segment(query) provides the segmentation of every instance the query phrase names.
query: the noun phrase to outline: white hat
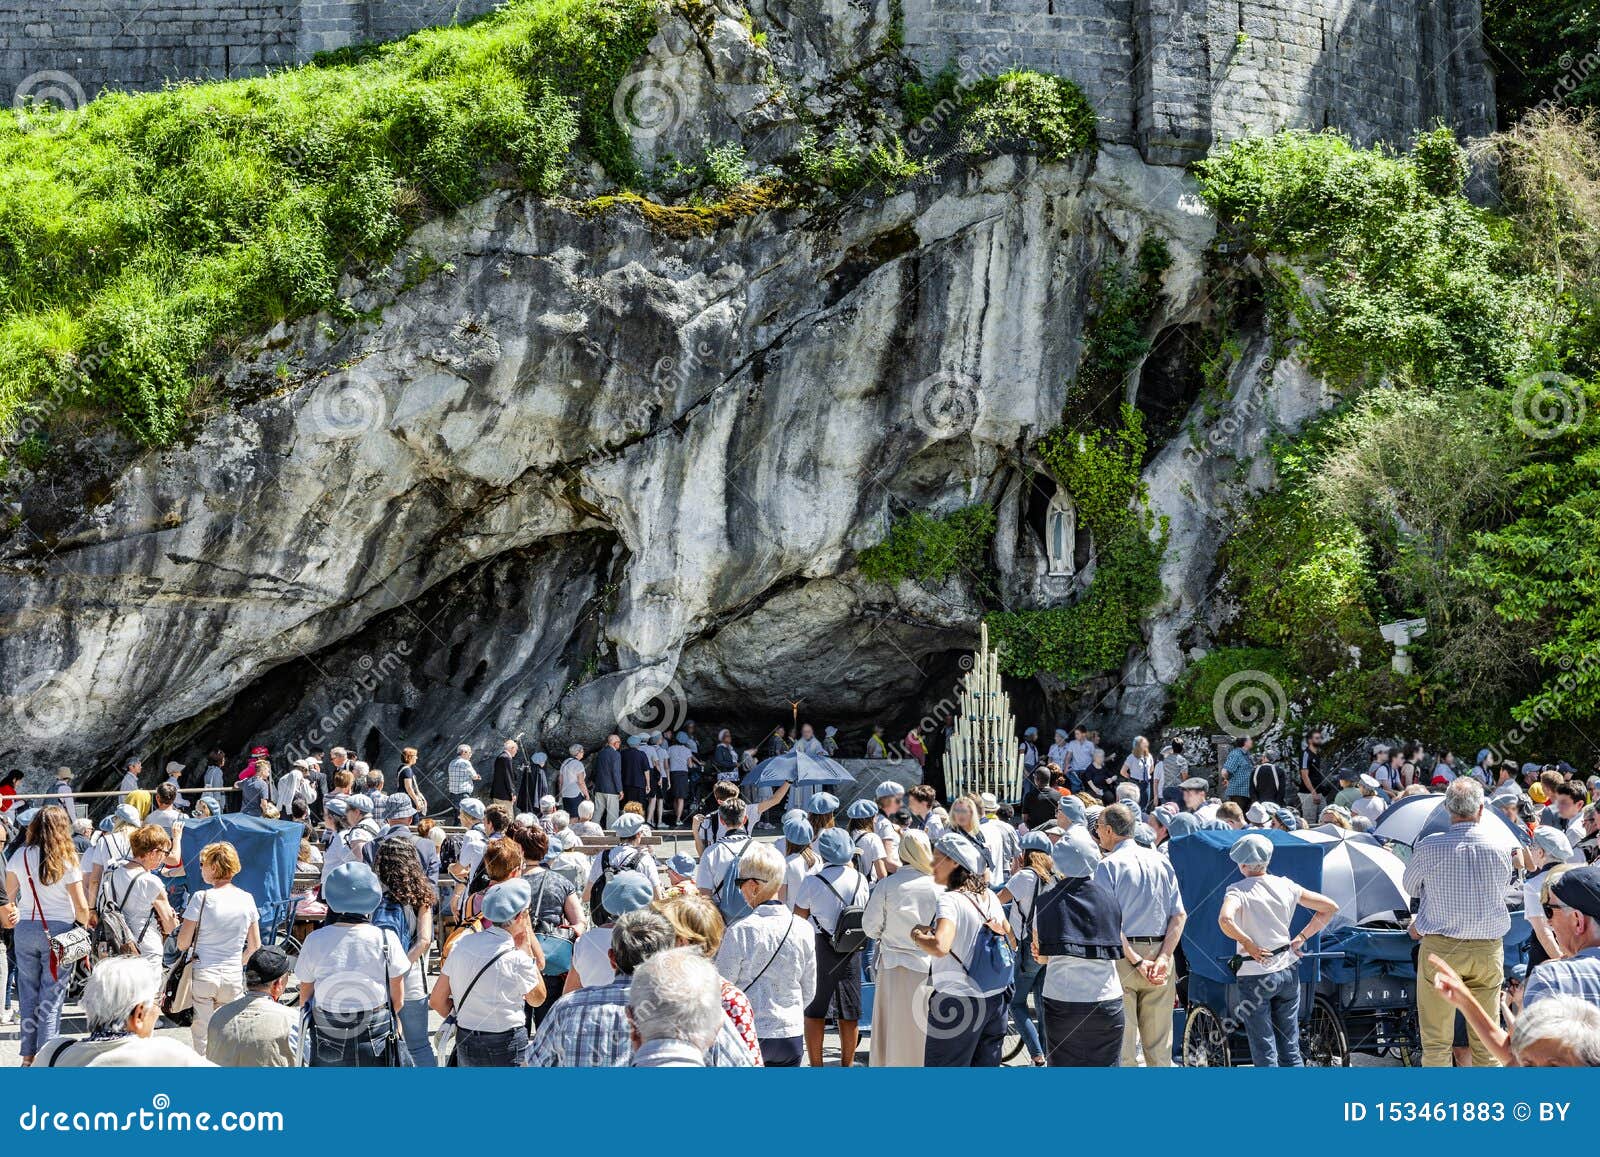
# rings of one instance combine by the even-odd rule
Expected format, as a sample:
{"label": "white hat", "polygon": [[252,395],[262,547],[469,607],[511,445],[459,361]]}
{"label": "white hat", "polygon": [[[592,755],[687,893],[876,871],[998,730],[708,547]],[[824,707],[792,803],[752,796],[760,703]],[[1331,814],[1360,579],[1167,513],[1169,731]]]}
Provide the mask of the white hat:
{"label": "white hat", "polygon": [[169,761],[166,765],[165,771],[169,775],[174,775],[185,771],[185,765],[175,761]]}
{"label": "white hat", "polygon": [[979,797],[981,805],[986,812],[997,810],[999,805],[997,798],[992,792],[982,792]]}
{"label": "white hat", "polygon": [[1264,804],[1259,801],[1250,805],[1246,813],[1246,819],[1253,824],[1266,824],[1270,818],[1268,810]]}

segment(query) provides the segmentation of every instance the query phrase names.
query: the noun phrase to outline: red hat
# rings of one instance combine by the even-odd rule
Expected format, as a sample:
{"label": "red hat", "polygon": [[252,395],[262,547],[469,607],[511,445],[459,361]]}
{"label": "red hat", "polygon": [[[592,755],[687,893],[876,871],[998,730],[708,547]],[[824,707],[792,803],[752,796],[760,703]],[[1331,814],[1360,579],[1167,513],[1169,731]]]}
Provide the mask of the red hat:
{"label": "red hat", "polygon": [[269,751],[267,747],[258,745],[252,748],[250,754],[253,757],[264,757],[269,755]]}
{"label": "red hat", "polygon": [[1450,781],[1446,776],[1440,774],[1434,776],[1431,781],[1432,786],[1448,785]]}

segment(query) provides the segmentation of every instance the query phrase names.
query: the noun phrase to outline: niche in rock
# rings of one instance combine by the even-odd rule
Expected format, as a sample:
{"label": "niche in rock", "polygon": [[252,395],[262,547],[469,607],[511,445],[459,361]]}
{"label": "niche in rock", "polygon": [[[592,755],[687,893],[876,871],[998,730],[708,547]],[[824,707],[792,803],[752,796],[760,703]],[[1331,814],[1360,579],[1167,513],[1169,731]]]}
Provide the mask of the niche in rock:
{"label": "niche in rock", "polygon": [[1075,505],[1070,496],[1052,477],[1042,471],[1036,471],[1026,498],[1025,522],[1035,536],[1049,577],[1072,578],[1087,562],[1093,550],[1089,532],[1079,527]]}
{"label": "niche in rock", "polygon": [[1140,370],[1136,404],[1144,416],[1147,442],[1147,461],[1176,434],[1194,401],[1199,397],[1204,381],[1202,362],[1204,348],[1202,327],[1198,324],[1170,325],[1159,333]]}

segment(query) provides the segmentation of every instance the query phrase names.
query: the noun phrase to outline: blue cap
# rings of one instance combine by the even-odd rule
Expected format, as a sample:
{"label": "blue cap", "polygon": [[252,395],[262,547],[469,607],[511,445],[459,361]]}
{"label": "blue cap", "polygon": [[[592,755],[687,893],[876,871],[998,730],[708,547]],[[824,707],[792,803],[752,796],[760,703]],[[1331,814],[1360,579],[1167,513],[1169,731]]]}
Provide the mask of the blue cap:
{"label": "blue cap", "polygon": [[344,817],[348,812],[348,806],[344,798],[340,797],[326,799],[324,806],[325,813],[337,817]]}
{"label": "blue cap", "polygon": [[398,792],[389,796],[385,810],[385,818],[391,820],[415,818],[417,811],[408,795],[403,792]]}
{"label": "blue cap", "polygon": [[697,866],[695,859],[684,853],[676,853],[669,858],[668,867],[674,872],[681,876],[690,877],[694,875]]}
{"label": "blue cap", "polygon": [[1192,813],[1181,812],[1170,818],[1166,825],[1170,839],[1175,840],[1182,837],[1192,835],[1199,827],[1198,821]]}
{"label": "blue cap", "polygon": [[786,824],[791,820],[798,818],[804,820],[808,818],[807,811],[803,808],[790,808],[783,813],[782,823]]}
{"label": "blue cap", "polygon": [[815,838],[815,848],[824,861],[830,865],[847,865],[854,857],[855,849],[850,837],[843,831],[837,828],[828,828]]}
{"label": "blue cap", "polygon": [[904,796],[905,788],[894,780],[886,780],[879,783],[874,792],[874,798],[879,800],[896,796]]}
{"label": "blue cap", "polygon": [[878,814],[878,808],[872,800],[864,799],[858,799],[850,804],[846,811],[846,818],[853,820],[870,818]]}
{"label": "blue cap", "polygon": [[29,825],[38,816],[40,809],[37,807],[32,807],[24,810],[17,816],[18,825],[25,826]]}
{"label": "blue cap", "polygon": [[127,804],[117,806],[113,814],[115,819],[130,825],[138,825],[142,823],[142,817],[134,806]]}
{"label": "blue cap", "polygon": [[1073,829],[1066,832],[1051,850],[1052,861],[1059,872],[1067,878],[1079,878],[1092,875],[1101,859],[1093,841],[1083,829]]}
{"label": "blue cap", "polygon": [[531,758],[531,762],[536,766],[545,766],[548,761],[548,757],[546,753],[542,752],[537,752]]}
{"label": "blue cap", "polygon": [[987,872],[987,864],[982,852],[968,838],[949,833],[940,836],[933,846],[936,851],[957,863],[970,873],[975,875]]}
{"label": "blue cap", "polygon": [[346,797],[346,803],[349,809],[357,809],[369,814],[373,811],[373,804],[371,798],[364,794],[357,794]]}
{"label": "blue cap", "polygon": [[628,747],[638,747],[642,745],[644,741],[644,737],[639,735],[630,735],[626,742]]}
{"label": "blue cap", "polygon": [[98,830],[108,833],[112,831],[113,825],[113,816],[106,816],[98,823]]}
{"label": "blue cap", "polygon": [[1153,848],[1156,843],[1154,831],[1147,823],[1140,822],[1135,825],[1133,838],[1138,846],[1149,848]]}
{"label": "blue cap", "polygon": [[784,836],[788,843],[798,847],[810,845],[814,838],[814,831],[808,820],[803,817],[795,817],[784,820],[783,828]]}
{"label": "blue cap", "polygon": [[620,840],[636,837],[646,825],[644,818],[636,814],[629,812],[621,814],[614,823],[613,830]]}
{"label": "blue cap", "polygon": [[1073,823],[1082,824],[1086,823],[1086,812],[1084,804],[1076,796],[1068,794],[1062,797],[1057,806],[1057,814],[1064,816]]}
{"label": "blue cap", "polygon": [[682,745],[687,745],[689,741],[689,737],[687,732],[683,730],[679,730],[675,735],[676,742]]}
{"label": "blue cap", "polygon": [[323,883],[321,894],[324,901],[332,911],[345,914],[370,915],[377,909],[382,901],[382,887],[371,867],[361,861],[343,863],[330,871]]}
{"label": "blue cap", "polygon": [[532,890],[526,878],[518,877],[492,886],[485,892],[482,904],[482,915],[490,924],[501,925],[510,923],[521,913],[528,910],[532,901]]}
{"label": "blue cap", "polygon": [[1023,852],[1035,851],[1050,852],[1052,848],[1051,840],[1041,831],[1030,831],[1021,837],[1020,846]]}
{"label": "blue cap", "polygon": [[1477,754],[1475,762],[1479,764],[1492,757],[1492,753],[1490,749],[1485,748],[1480,750]]}
{"label": "blue cap", "polygon": [[602,896],[604,908],[614,917],[619,916],[648,907],[655,898],[654,889],[649,879],[638,871],[623,871],[612,877],[605,885]]}
{"label": "blue cap", "polygon": [[1023,733],[1024,737],[1036,737],[1038,734],[1038,727],[1030,726],[1025,728]]}
{"label": "blue cap", "polygon": [[839,801],[837,797],[827,792],[820,792],[812,795],[806,806],[808,813],[812,815],[818,815],[836,812],[839,807]]}
{"label": "blue cap", "polygon": [[1229,852],[1230,857],[1237,865],[1264,865],[1269,863],[1273,854],[1273,844],[1266,836],[1255,834],[1251,834],[1242,837],[1233,844]]}
{"label": "blue cap", "polygon": [[481,800],[469,797],[461,801],[458,806],[459,812],[476,821],[483,819],[487,811]]}

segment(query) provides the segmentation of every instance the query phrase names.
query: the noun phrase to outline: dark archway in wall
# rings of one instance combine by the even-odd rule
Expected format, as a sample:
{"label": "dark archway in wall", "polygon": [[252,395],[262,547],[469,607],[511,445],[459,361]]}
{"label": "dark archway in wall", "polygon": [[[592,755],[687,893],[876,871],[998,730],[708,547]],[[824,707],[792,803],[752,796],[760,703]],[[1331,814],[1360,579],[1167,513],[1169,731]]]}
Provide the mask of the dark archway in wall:
{"label": "dark archway in wall", "polygon": [[1147,442],[1147,459],[1152,458],[1178,431],[1191,406],[1199,396],[1204,385],[1203,360],[1203,326],[1192,323],[1165,327],[1158,335],[1140,371],[1136,405],[1144,417]]}

